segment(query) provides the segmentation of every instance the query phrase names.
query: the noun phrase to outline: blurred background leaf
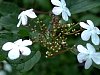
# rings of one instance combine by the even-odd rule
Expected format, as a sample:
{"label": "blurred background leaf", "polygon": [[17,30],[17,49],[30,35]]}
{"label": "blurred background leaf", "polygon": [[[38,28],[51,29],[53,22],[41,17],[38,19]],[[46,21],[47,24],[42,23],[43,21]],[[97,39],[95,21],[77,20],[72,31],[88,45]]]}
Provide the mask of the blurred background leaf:
{"label": "blurred background leaf", "polygon": [[100,0],[68,0],[68,3],[66,4],[69,4],[70,10],[72,14],[74,14],[86,11],[95,7],[100,6]]}
{"label": "blurred background leaf", "polygon": [[8,2],[1,2],[0,5],[0,12],[3,16],[4,15],[10,14],[17,13],[19,12],[19,8],[16,4]]}

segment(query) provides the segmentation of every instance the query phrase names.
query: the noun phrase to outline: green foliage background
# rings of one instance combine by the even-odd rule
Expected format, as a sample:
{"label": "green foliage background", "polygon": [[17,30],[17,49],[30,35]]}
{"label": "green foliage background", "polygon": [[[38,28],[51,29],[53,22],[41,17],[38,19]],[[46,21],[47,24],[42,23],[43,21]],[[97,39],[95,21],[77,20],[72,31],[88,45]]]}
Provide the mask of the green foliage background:
{"label": "green foliage background", "polygon": [[[7,60],[8,62],[12,63],[13,66],[16,66],[17,70],[13,69],[13,72],[10,74],[8,75],[100,75],[100,70],[92,66],[89,70],[85,70],[84,68],[84,64],[79,64],[77,60],[76,55],[70,52],[66,52],[62,54],[49,58],[45,58],[45,55],[43,54],[40,55],[39,53],[37,54],[36,54],[37,52],[36,51],[40,50],[40,52],[46,51],[45,50],[45,49],[40,47],[37,43],[35,46],[34,44],[32,48],[32,53],[35,56],[31,55],[23,60],[23,61],[20,59],[15,61]],[[53,6],[50,1],[51,0],[0,0],[0,49],[4,43],[8,41],[14,41],[17,39],[22,38],[26,39],[24,38],[30,37],[31,32],[30,31],[28,28],[23,27],[17,28],[16,26],[18,22],[17,16],[22,10],[32,8],[39,11],[43,11],[47,12],[52,10]],[[85,21],[89,19],[93,21],[95,25],[99,27],[100,25],[100,0],[66,0],[67,5],[72,14],[72,15],[69,20],[69,23],[77,23],[81,21]],[[6,55],[3,51],[2,53],[2,48],[0,51],[0,59],[1,61],[7,58],[7,53]],[[81,43],[79,40],[80,39],[76,39],[79,37],[75,37],[76,41],[75,39],[74,41],[73,38],[70,38],[70,44],[72,45],[78,43],[76,42]],[[49,18],[48,15],[42,15],[38,14],[39,18],[46,18],[47,23]],[[38,59],[41,57],[40,61],[38,63]],[[22,73],[24,72],[22,71],[28,71],[26,72]],[[34,66],[33,68],[30,66]],[[30,60],[27,59],[31,58],[30,59]],[[32,63],[29,62],[32,61]],[[30,69],[29,70],[29,71],[26,70]],[[33,24],[34,26],[34,23]],[[34,38],[34,35],[33,36]],[[23,63],[20,63],[21,62]],[[16,64],[17,62],[17,65]],[[36,63],[38,64],[35,64]]]}

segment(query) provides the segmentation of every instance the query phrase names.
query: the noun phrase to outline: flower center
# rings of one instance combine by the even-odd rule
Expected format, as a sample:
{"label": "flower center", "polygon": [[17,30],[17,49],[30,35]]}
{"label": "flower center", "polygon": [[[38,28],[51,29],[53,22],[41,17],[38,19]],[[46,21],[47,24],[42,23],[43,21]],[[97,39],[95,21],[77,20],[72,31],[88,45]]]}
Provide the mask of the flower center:
{"label": "flower center", "polygon": [[94,27],[90,29],[90,31],[92,34],[96,33],[96,28]]}

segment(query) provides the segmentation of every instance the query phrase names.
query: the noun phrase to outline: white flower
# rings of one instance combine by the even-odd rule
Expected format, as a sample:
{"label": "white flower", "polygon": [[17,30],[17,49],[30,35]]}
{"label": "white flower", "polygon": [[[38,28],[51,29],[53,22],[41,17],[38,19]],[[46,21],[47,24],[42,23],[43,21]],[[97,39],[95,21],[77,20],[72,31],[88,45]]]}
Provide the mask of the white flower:
{"label": "white flower", "polygon": [[81,35],[82,40],[87,41],[90,39],[90,35],[91,37],[92,43],[96,45],[99,45],[100,40],[98,34],[100,34],[100,30],[96,27],[94,27],[94,25],[92,21],[91,20],[87,20],[87,23],[81,22],[80,21],[80,26],[85,29],[87,29],[83,31]]}
{"label": "white flower", "polygon": [[4,51],[9,51],[8,56],[11,60],[13,60],[19,58],[20,54],[25,55],[25,56],[30,55],[31,51],[27,46],[30,45],[32,45],[32,41],[28,40],[21,41],[23,40],[21,39],[18,40],[14,42],[15,43],[9,42],[5,43],[2,48]]}
{"label": "white flower", "polygon": [[35,13],[34,14],[33,9],[28,9],[30,10],[23,11],[20,13],[18,17],[19,21],[17,25],[18,28],[22,22],[22,25],[26,25],[28,20],[28,16],[30,18],[36,18],[37,17]]}
{"label": "white flower", "polygon": [[92,64],[92,59],[96,64],[100,64],[100,52],[96,52],[95,48],[89,43],[87,43],[86,46],[88,48],[83,47],[82,45],[78,45],[77,48],[80,53],[77,55],[77,58],[80,64],[81,63],[85,61],[86,61],[85,64],[85,69],[88,69]]}
{"label": "white flower", "polygon": [[66,21],[68,21],[68,16],[71,16],[71,14],[69,10],[66,6],[66,4],[65,0],[59,0],[61,1],[57,0],[51,0],[51,3],[57,7],[54,7],[52,11],[55,15],[60,15],[62,12],[62,18]]}

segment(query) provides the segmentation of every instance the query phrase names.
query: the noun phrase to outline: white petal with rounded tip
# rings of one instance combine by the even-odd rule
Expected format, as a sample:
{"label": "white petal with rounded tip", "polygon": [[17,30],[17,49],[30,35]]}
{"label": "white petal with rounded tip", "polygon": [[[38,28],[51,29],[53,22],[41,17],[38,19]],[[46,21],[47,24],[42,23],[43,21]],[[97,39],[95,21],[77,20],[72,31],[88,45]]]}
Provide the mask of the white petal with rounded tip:
{"label": "white petal with rounded tip", "polygon": [[96,45],[99,45],[100,40],[98,35],[94,33],[94,34],[91,35],[92,43]]}
{"label": "white petal with rounded tip", "polygon": [[23,15],[22,17],[21,15],[22,25],[26,25],[28,20],[28,19],[26,15]]}
{"label": "white petal with rounded tip", "polygon": [[68,17],[67,12],[63,11],[62,14],[62,18],[66,21],[68,21]]}
{"label": "white petal with rounded tip", "polygon": [[62,8],[60,7],[54,7],[52,11],[55,15],[60,15],[62,11]]}
{"label": "white petal with rounded tip", "polygon": [[6,51],[10,50],[14,47],[14,43],[10,42],[8,42],[4,44],[2,48],[5,52]]}
{"label": "white petal with rounded tip", "polygon": [[95,30],[97,34],[100,34],[100,30],[96,27],[95,26]]}
{"label": "white petal with rounded tip", "polygon": [[81,22],[79,23],[82,28],[86,29],[90,29],[90,26],[87,24],[83,22]]}
{"label": "white petal with rounded tip", "polygon": [[13,60],[19,58],[20,54],[19,49],[17,48],[12,49],[11,51],[9,51],[8,55],[9,59]]}
{"label": "white petal with rounded tip", "polygon": [[33,9],[32,8],[27,10],[26,9],[25,14],[27,14],[29,12],[33,12]]}
{"label": "white petal with rounded tip", "polygon": [[68,8],[67,7],[63,8],[66,9],[64,11],[66,12],[68,16],[71,16],[71,14]]}
{"label": "white petal with rounded tip", "polygon": [[97,64],[100,64],[100,52],[96,52],[98,53],[94,53],[92,57],[93,61]]}
{"label": "white petal with rounded tip", "polygon": [[18,39],[20,40],[15,41],[14,44],[19,45],[23,44],[22,43],[22,39]]}
{"label": "white petal with rounded tip", "polygon": [[89,52],[91,55],[91,53],[95,53],[96,52],[94,47],[89,43],[86,44],[86,45]]}
{"label": "white petal with rounded tip", "polygon": [[51,2],[53,5],[60,6],[61,4],[62,3],[58,0],[51,0]]}
{"label": "white petal with rounded tip", "polygon": [[20,19],[22,15],[23,15],[25,11],[21,12],[18,16],[18,19]]}
{"label": "white petal with rounded tip", "polygon": [[78,45],[77,48],[80,53],[84,53],[87,54],[88,52],[88,50],[84,47],[82,45]]}
{"label": "white petal with rounded tip", "polygon": [[89,27],[94,27],[94,25],[92,21],[91,20],[87,20],[87,23],[91,26]]}
{"label": "white petal with rounded tip", "polygon": [[86,62],[85,63],[85,69],[89,69],[92,64],[92,62],[91,58],[88,58]]}
{"label": "white petal with rounded tip", "polygon": [[28,47],[20,47],[20,52],[21,50],[22,55],[27,55],[25,56],[30,55],[31,51]]}
{"label": "white petal with rounded tip", "polygon": [[87,57],[87,54],[81,53],[80,52],[77,56],[78,62],[81,63],[85,61],[86,61]]}
{"label": "white petal with rounded tip", "polygon": [[23,19],[20,19],[17,25],[18,28],[21,24],[22,20]]}
{"label": "white petal with rounded tip", "polygon": [[82,40],[87,41],[90,39],[91,33],[89,30],[84,30],[81,34],[81,36]]}
{"label": "white petal with rounded tip", "polygon": [[32,45],[32,41],[30,40],[24,40],[21,45],[24,46]]}
{"label": "white petal with rounded tip", "polygon": [[21,24],[22,22],[22,16],[26,14],[23,14],[26,12],[24,11],[22,12],[18,15],[18,17],[19,21],[17,25],[18,28]]}
{"label": "white petal with rounded tip", "polygon": [[33,9],[28,9],[30,10],[26,10],[25,14],[30,18],[36,18],[37,17],[35,13],[34,14]]}

